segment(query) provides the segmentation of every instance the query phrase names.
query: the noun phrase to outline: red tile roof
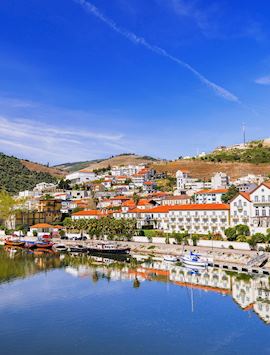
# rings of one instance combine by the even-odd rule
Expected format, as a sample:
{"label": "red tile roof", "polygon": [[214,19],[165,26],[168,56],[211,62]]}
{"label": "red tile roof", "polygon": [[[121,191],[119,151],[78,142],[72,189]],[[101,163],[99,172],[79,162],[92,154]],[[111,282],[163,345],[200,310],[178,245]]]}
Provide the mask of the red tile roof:
{"label": "red tile roof", "polygon": [[242,196],[249,201],[251,201],[250,196],[250,194],[246,192],[241,192],[238,194]]}
{"label": "red tile roof", "polygon": [[99,216],[106,216],[107,213],[101,212],[103,211],[95,210],[84,210],[86,211],[81,211],[73,213],[72,216],[96,216],[94,215]]}
{"label": "red tile roof", "polygon": [[196,194],[221,194],[219,193],[223,194],[228,192],[228,189],[210,189],[208,190],[201,190],[195,193]]}
{"label": "red tile roof", "polygon": [[216,204],[195,204],[183,205],[169,206],[170,210],[229,210],[230,208],[229,204],[225,204],[219,203],[221,204],[214,203]]}
{"label": "red tile roof", "polygon": [[40,224],[36,224],[30,227],[32,229],[42,229],[53,228],[55,227],[51,225],[46,223],[38,223]]}
{"label": "red tile roof", "polygon": [[164,199],[165,201],[168,200],[180,200],[191,199],[191,197],[187,195],[178,195],[176,196],[169,196]]}

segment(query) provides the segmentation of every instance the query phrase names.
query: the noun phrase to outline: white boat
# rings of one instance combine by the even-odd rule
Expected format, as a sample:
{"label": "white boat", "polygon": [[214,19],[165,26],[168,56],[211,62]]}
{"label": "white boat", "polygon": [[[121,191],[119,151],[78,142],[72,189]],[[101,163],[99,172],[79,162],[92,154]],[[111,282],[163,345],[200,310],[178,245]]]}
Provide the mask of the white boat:
{"label": "white boat", "polygon": [[164,261],[171,262],[177,262],[178,260],[179,259],[175,256],[170,255],[166,255],[163,257]]}
{"label": "white boat", "polygon": [[67,246],[66,246],[63,244],[56,244],[54,245],[53,245],[52,249],[56,252],[67,252],[68,250]]}
{"label": "white boat", "polygon": [[181,256],[181,260],[184,264],[199,267],[204,267],[208,266],[208,262],[207,258],[202,256],[202,255],[191,252],[189,253],[191,254],[187,254],[182,257]]}

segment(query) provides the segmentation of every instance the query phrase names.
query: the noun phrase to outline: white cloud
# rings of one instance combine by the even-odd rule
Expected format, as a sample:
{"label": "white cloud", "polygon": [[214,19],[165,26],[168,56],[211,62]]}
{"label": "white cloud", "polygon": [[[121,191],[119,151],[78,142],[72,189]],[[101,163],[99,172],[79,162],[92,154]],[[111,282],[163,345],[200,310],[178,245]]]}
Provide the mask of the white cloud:
{"label": "white cloud", "polygon": [[[109,154],[116,154],[127,150],[124,135],[118,132],[114,132],[111,126],[95,129],[96,116],[86,111],[75,111],[64,109],[45,106],[38,103],[33,103],[33,105],[28,105],[21,101],[14,99],[0,98],[0,102],[4,103],[0,108],[0,139],[1,151],[8,154],[13,154],[19,157],[42,162],[59,163],[69,161],[87,160],[101,157],[105,157]],[[102,117],[99,117],[99,121],[102,127]],[[81,124],[77,121],[83,116]],[[90,130],[86,126],[94,127]]]}
{"label": "white cloud", "polygon": [[107,17],[96,7],[88,1],[84,0],[73,0],[80,4],[86,11],[90,13],[96,17],[104,23],[111,28],[111,29],[135,44],[140,45],[155,53],[156,54],[167,58],[190,71],[196,77],[205,85],[214,91],[214,93],[222,97],[226,100],[234,102],[241,103],[238,97],[226,89],[222,87],[211,81],[187,63],[171,55],[165,50],[149,43],[142,37],[140,37],[133,33],[129,31],[118,26],[114,21]]}
{"label": "white cloud", "polygon": [[255,83],[262,85],[270,85],[270,76],[265,76],[263,77],[257,78],[255,81]]}

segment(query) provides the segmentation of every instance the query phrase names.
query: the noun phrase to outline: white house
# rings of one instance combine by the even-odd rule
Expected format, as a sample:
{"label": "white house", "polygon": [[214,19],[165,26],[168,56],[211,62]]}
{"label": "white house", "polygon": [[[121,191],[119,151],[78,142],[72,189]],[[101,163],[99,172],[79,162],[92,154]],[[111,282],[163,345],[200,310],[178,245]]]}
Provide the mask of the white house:
{"label": "white house", "polygon": [[192,181],[193,179],[190,178],[188,174],[188,171],[184,170],[178,170],[176,173],[177,185],[177,189],[179,192],[179,193],[184,190],[185,190],[186,186],[187,183]]}
{"label": "white house", "polygon": [[81,171],[71,173],[66,176],[66,180],[70,180],[72,185],[77,184],[81,184],[93,181],[97,178],[95,173],[91,171],[87,170],[79,170]]}
{"label": "white house", "polygon": [[72,214],[72,218],[73,220],[84,219],[100,219],[100,218],[108,216],[108,214],[104,212],[97,210],[84,210],[86,211],[82,211],[76,212]]}
{"label": "white house", "polygon": [[264,182],[254,190],[250,193],[241,193],[237,196],[231,201],[230,205],[232,220],[232,225],[242,224],[246,224],[250,227],[251,233],[258,233],[256,232],[266,233],[267,229],[270,228],[270,182]]}
{"label": "white house", "polygon": [[111,172],[112,176],[131,176],[138,173],[141,170],[146,168],[146,165],[144,164],[140,164],[136,165],[119,166],[115,166],[111,168]]}
{"label": "white house", "polygon": [[202,190],[195,193],[195,202],[199,204],[212,203],[222,203],[222,196],[229,191],[226,189],[219,189],[215,190],[211,189],[212,190]]}
{"label": "white house", "polygon": [[212,190],[213,189],[219,189],[226,188],[228,187],[230,183],[229,178],[226,173],[221,172],[217,172],[211,179]]}
{"label": "white house", "polygon": [[212,186],[213,185],[209,182],[205,181],[199,181],[196,179],[191,178],[188,174],[188,171],[184,170],[179,170],[176,172],[177,186],[176,194],[180,194],[184,192],[190,195],[199,190],[211,188]]}

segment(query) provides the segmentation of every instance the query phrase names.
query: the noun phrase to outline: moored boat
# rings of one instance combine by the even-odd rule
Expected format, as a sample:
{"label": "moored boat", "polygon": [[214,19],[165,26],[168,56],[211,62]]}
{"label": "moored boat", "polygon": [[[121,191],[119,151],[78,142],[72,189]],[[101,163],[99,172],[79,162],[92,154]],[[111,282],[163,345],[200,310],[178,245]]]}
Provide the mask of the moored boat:
{"label": "moored boat", "polygon": [[43,255],[54,254],[53,250],[44,248],[38,248],[33,250],[34,255]]}
{"label": "moored boat", "polygon": [[88,247],[89,254],[90,253],[109,254],[127,254],[130,252],[130,248],[121,246],[113,243],[97,243],[96,245]]}
{"label": "moored boat", "polygon": [[5,241],[5,245],[10,246],[19,247],[23,247],[25,244],[25,242],[20,240],[21,239],[15,238],[17,239],[10,238],[6,238]]}
{"label": "moored boat", "polygon": [[166,255],[163,257],[164,261],[171,262],[177,262],[178,260],[179,259],[175,256],[171,255]]}
{"label": "moored boat", "polygon": [[200,267],[204,267],[208,266],[208,262],[207,258],[206,258],[201,255],[196,253],[190,252],[191,253],[184,255],[185,256],[181,257],[181,260],[184,264],[194,266]]}
{"label": "moored boat", "polygon": [[87,248],[80,244],[74,246],[70,246],[69,250],[70,252],[79,253],[85,253],[89,250]]}
{"label": "moored boat", "polygon": [[57,244],[53,245],[52,249],[56,252],[66,252],[68,251],[68,247],[63,244]]}
{"label": "moored boat", "polygon": [[53,245],[53,243],[52,242],[38,241],[37,243],[36,241],[36,245],[35,243],[36,248],[41,249],[51,249]]}

